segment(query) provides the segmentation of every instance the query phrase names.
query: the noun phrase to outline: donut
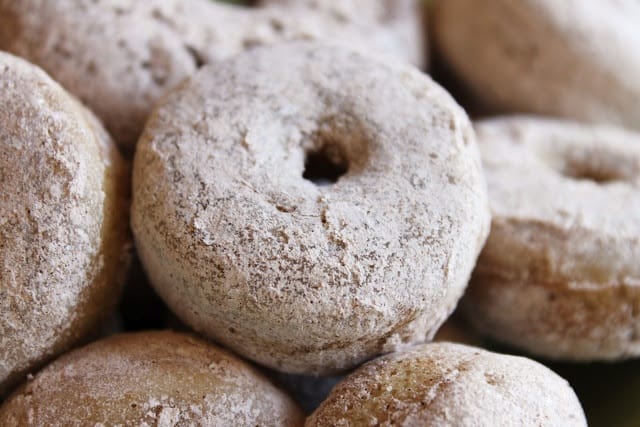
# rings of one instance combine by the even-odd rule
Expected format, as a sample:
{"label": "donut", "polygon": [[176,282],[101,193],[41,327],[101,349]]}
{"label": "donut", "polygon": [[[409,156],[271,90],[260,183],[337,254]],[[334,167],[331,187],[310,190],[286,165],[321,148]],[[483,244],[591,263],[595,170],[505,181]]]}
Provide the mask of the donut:
{"label": "donut", "polygon": [[373,23],[382,29],[370,33],[381,46],[388,46],[387,50],[400,54],[414,64],[426,67],[428,59],[426,55],[427,50],[425,24],[423,20],[423,6],[419,0],[265,0],[259,0],[257,4],[266,6],[273,5],[305,9],[322,12],[330,15],[343,22],[353,22],[357,25],[364,23]]}
{"label": "donut", "polygon": [[461,344],[445,343],[430,343],[382,357],[364,365],[336,386],[320,407],[307,420],[304,426],[461,426],[465,425],[484,426],[587,426],[586,418],[575,393],[566,381],[541,364],[526,358],[499,354]]}
{"label": "donut", "polygon": [[94,343],[65,355],[47,367],[11,396],[0,408],[0,424],[7,427],[52,425],[149,426],[201,425],[206,426],[301,426],[305,418],[290,398],[272,384],[254,368],[223,349],[190,335],[164,331],[116,335]]}
{"label": "donut", "polygon": [[490,203],[493,216],[491,232],[462,305],[462,312],[476,328],[495,339],[547,358],[573,360],[612,360],[640,355],[640,187],[640,134],[609,127],[530,117],[509,117],[478,122],[476,128],[489,188]]}
{"label": "donut", "polygon": [[40,69],[10,54],[0,53],[0,398],[25,377],[27,373],[84,338],[114,307],[124,278],[131,243],[128,228],[129,169],[108,136],[93,115],[72,98]]}
{"label": "donut", "polygon": [[[162,95],[206,63],[211,63],[259,45],[300,38],[329,38],[338,43],[373,52],[378,51],[404,59],[407,53],[401,43],[394,42],[393,31],[379,25],[341,20],[337,17],[307,9],[278,7],[260,8],[241,7],[204,0],[123,0],[115,2],[84,0],[59,0],[52,2],[37,0],[0,0],[0,49],[15,53],[41,66],[72,93],[76,95],[100,117],[111,134],[126,152],[131,153],[153,106]],[[422,60],[409,56],[406,60]]]}
{"label": "donut", "polygon": [[640,49],[640,3],[634,0],[604,1],[558,0],[491,0],[479,2],[472,0],[439,0],[432,15],[434,31],[433,39],[444,61],[475,96],[490,109],[506,112],[519,112],[543,114],[593,123],[610,124],[640,130],[640,57],[636,54]]}
{"label": "donut", "polygon": [[486,191],[472,128],[465,114],[445,91],[412,66],[383,61],[323,43],[295,42],[257,49],[200,70],[193,78],[165,98],[151,116],[139,143],[134,161],[132,226],[140,259],[156,291],[186,324],[250,359],[277,370],[290,373],[324,375],[347,369],[381,352],[430,338],[453,310],[464,289],[487,234],[490,221]]}

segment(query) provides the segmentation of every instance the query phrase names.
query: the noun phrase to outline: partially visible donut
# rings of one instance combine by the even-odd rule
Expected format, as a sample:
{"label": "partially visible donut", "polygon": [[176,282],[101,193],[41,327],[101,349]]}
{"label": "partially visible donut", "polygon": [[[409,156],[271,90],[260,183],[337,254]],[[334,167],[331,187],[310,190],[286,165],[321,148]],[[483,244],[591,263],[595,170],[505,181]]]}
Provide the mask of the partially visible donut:
{"label": "partially visible donut", "polygon": [[[488,232],[489,216],[484,181],[469,119],[446,92],[421,72],[407,65],[383,63],[355,52],[323,44],[298,42],[257,49],[204,69],[166,98],[152,115],[137,149],[134,165],[134,193],[132,224],[140,257],[156,290],[185,323],[247,357],[273,368],[291,373],[326,374],[350,368],[362,361],[402,345],[431,338],[457,304]],[[333,185],[321,186],[304,177],[317,157],[345,173]]]}
{"label": "partially visible donut", "polygon": [[118,335],[97,342],[65,355],[46,368],[10,397],[0,408],[0,425],[7,427],[66,425],[142,426],[146,425],[169,426],[181,425],[222,426],[260,426],[289,427],[300,426],[304,420],[302,413],[289,397],[273,385],[255,369],[225,350],[189,335],[170,332],[144,332]]}
{"label": "partially visible donut", "polygon": [[483,337],[479,334],[470,326],[463,321],[457,313],[454,313],[438,330],[434,336],[432,341],[439,342],[450,342],[480,347],[483,343]]}
{"label": "partially visible donut", "polygon": [[601,1],[559,0],[438,0],[433,15],[434,41],[444,60],[468,87],[487,107],[507,112],[530,112],[600,123],[608,123],[640,130],[640,55],[640,2],[633,0]]}
{"label": "partially visible donut", "polygon": [[418,1],[414,0],[257,0],[258,4],[267,6],[274,5],[293,7],[301,7],[313,10],[318,10],[333,15],[338,18],[344,20],[365,20],[377,22],[382,24],[390,21],[400,16],[409,16],[409,12],[419,7]]}
{"label": "partially visible donut", "polygon": [[203,0],[122,0],[118,1],[66,0],[49,1],[35,0],[0,0],[0,48],[24,57],[42,67],[71,92],[77,96],[97,114],[118,143],[128,151],[132,151],[153,106],[163,93],[190,75],[204,63],[211,63],[256,46],[292,39],[327,39],[367,51],[379,52],[407,60],[422,61],[405,50],[402,44],[394,42],[394,31],[372,23],[345,21],[333,16],[303,8],[245,8]]}
{"label": "partially visible donut", "polygon": [[96,329],[98,323],[113,309],[126,273],[130,242],[128,223],[129,170],[110,139],[94,117],[38,68],[16,57],[0,52],[0,397],[26,377],[27,373],[68,348]]}
{"label": "partially visible donut", "polygon": [[491,232],[462,305],[463,313],[483,332],[498,340],[549,358],[581,360],[605,360],[640,356],[640,205],[640,134],[610,128],[541,119],[520,117],[495,119],[478,123],[476,127],[488,183],[493,220]]}
{"label": "partially visible donut", "polygon": [[307,419],[305,426],[487,426],[551,426],[566,427],[587,425],[582,408],[574,392],[568,383],[543,365],[525,358],[498,354],[460,344],[444,343],[431,343],[386,356],[365,364],[336,386],[322,405]]}
{"label": "partially visible donut", "polygon": [[426,26],[423,20],[423,5],[421,0],[257,0],[260,5],[274,5],[318,11],[329,14],[339,21],[367,25],[372,23],[381,29],[377,31],[371,31],[371,35],[380,46],[389,46],[385,50],[397,53],[414,64],[425,67],[427,65]]}

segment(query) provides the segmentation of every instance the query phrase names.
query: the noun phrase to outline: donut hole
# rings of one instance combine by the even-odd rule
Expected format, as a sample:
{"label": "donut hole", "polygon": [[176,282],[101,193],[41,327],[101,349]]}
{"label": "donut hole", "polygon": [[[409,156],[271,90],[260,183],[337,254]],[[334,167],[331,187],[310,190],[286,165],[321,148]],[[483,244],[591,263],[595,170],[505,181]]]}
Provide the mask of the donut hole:
{"label": "donut hole", "polygon": [[621,178],[613,174],[612,171],[602,169],[583,167],[574,167],[570,168],[565,168],[562,172],[563,175],[573,180],[590,181],[600,184],[605,184],[622,180]]}
{"label": "donut hole", "polygon": [[593,153],[574,153],[565,154],[564,164],[561,168],[560,173],[570,179],[580,181],[590,181],[600,185],[624,181],[628,180],[624,168],[620,166],[624,163],[624,159],[621,159],[616,156],[606,156],[601,153],[598,156]]}
{"label": "donut hole", "polygon": [[337,182],[341,176],[347,173],[349,168],[349,164],[344,153],[338,144],[324,143],[319,148],[308,150],[305,154],[305,165],[302,177],[318,186],[329,186]]}

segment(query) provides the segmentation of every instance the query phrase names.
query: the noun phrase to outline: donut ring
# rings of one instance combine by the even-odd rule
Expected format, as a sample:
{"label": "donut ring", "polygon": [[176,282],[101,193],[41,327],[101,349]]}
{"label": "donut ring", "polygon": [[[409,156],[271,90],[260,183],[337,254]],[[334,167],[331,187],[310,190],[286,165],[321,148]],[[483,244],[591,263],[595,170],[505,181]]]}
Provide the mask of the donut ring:
{"label": "donut ring", "polygon": [[[457,304],[486,237],[489,218],[485,189],[472,131],[465,114],[440,87],[414,68],[379,62],[355,52],[315,43],[293,43],[258,49],[204,69],[168,97],[153,114],[140,141],[134,164],[134,194],[132,224],[140,257],[155,289],[185,323],[249,358],[276,369],[292,373],[325,374],[346,369],[380,352],[387,352],[404,343],[429,339]],[[322,187],[304,178],[305,158],[319,155],[348,171],[331,186]]]}
{"label": "donut ring", "polygon": [[585,416],[577,397],[567,382],[549,369],[530,359],[494,353],[465,345],[448,343],[433,343],[419,346],[372,361],[357,370],[334,388],[328,398],[306,421],[305,427],[322,426],[453,426],[466,425],[489,426],[587,426]]}
{"label": "donut ring", "polygon": [[640,51],[640,3],[633,0],[595,2],[575,0],[558,1],[554,0],[492,0],[480,2],[472,0],[438,0],[434,14],[434,40],[445,61],[477,97],[490,108],[510,112],[529,112],[575,119],[582,121],[614,124],[640,130],[640,58],[634,53]]}
{"label": "donut ring", "polygon": [[530,118],[506,118],[479,122],[477,130],[488,183],[493,219],[491,232],[462,305],[463,311],[480,330],[496,339],[522,348],[532,353],[558,359],[593,360],[616,359],[640,355],[640,187],[640,135],[609,128]]}
{"label": "donut ring", "polygon": [[258,371],[228,352],[193,336],[169,332],[145,332],[113,336],[67,354],[51,364],[15,393],[0,408],[0,424],[7,427],[31,425],[119,425],[136,426],[151,425],[164,426],[187,425],[220,426],[300,426],[305,418],[291,399],[273,385]]}
{"label": "donut ring", "polygon": [[106,133],[94,117],[38,68],[8,54],[0,53],[0,396],[4,395],[31,370],[75,344],[95,329],[96,325],[114,308],[124,278],[129,252],[128,217],[129,171]]}
{"label": "donut ring", "polygon": [[[15,53],[41,66],[72,93],[76,95],[98,115],[118,143],[128,151],[132,151],[153,106],[162,94],[193,73],[203,64],[211,63],[259,45],[300,38],[329,38],[339,43],[374,52],[378,51],[404,59],[407,49],[399,50],[394,29],[366,23],[341,20],[328,14],[300,8],[241,8],[205,0],[123,0],[116,2],[84,0],[59,0],[52,2],[37,0],[0,0],[0,49]],[[406,59],[422,61],[421,57],[411,56]]]}

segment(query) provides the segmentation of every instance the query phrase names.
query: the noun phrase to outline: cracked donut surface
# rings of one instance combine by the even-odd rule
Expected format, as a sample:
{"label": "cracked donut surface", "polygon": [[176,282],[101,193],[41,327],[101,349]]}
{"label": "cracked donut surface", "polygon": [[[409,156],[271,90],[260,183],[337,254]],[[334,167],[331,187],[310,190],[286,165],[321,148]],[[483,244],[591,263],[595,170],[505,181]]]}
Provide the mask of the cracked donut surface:
{"label": "cracked donut surface", "polygon": [[612,128],[533,118],[519,117],[488,120],[477,124],[476,128],[488,184],[493,219],[491,232],[462,305],[464,312],[480,330],[496,339],[525,349],[534,354],[558,359],[603,360],[626,358],[640,355],[640,196],[640,134]]}
{"label": "cracked donut surface", "polygon": [[[298,373],[329,373],[349,368],[370,357],[405,344],[430,338],[452,311],[465,286],[488,231],[488,205],[474,135],[466,116],[443,89],[412,67],[379,61],[357,53],[318,43],[293,43],[257,49],[203,69],[164,100],[152,115],[139,144],[134,164],[134,196],[132,224],[139,253],[153,286],[183,321],[242,355],[279,370]],[[305,158],[320,152],[328,162],[341,163],[345,171],[335,182],[324,186],[305,179]]]}

